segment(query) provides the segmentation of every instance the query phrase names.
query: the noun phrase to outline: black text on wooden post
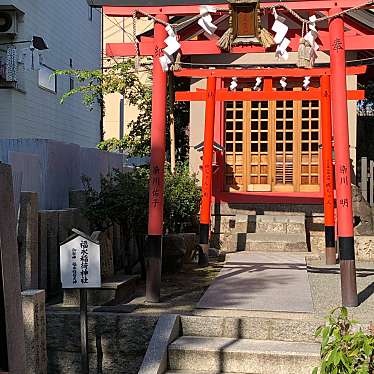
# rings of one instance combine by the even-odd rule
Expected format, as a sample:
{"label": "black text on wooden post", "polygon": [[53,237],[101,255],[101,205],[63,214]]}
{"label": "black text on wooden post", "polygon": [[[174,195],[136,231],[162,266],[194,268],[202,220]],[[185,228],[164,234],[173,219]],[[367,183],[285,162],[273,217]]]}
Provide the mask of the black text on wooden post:
{"label": "black text on wooden post", "polygon": [[88,343],[87,316],[87,288],[101,288],[100,255],[100,246],[98,242],[92,239],[87,235],[73,228],[74,234],[60,244],[60,256],[61,276],[62,288],[76,289],[80,289],[80,318],[81,334],[82,374],[89,374],[89,364],[87,347]]}

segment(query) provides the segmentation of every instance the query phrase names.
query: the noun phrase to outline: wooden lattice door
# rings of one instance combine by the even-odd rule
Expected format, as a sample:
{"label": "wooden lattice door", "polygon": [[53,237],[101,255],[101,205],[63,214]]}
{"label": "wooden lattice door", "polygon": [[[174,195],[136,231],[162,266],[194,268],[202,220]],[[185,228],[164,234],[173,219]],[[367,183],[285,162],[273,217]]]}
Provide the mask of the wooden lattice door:
{"label": "wooden lattice door", "polygon": [[289,101],[266,101],[226,102],[225,109],[226,133],[225,137],[226,155],[225,153],[226,164],[224,174],[225,191],[263,191],[286,192],[315,192],[320,190],[319,120],[320,116],[319,101]]}
{"label": "wooden lattice door", "polygon": [[271,191],[271,143],[270,139],[271,131],[270,126],[271,122],[269,116],[269,101],[253,101],[244,103],[244,108],[245,124],[248,129],[247,141],[245,145],[246,161],[247,191]]}

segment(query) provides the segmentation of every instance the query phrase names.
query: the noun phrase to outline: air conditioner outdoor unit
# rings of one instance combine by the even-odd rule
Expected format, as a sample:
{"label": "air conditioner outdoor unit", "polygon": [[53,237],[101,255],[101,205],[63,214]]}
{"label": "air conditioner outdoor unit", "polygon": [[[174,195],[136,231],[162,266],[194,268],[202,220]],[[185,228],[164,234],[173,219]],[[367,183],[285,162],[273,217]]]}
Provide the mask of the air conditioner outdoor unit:
{"label": "air conditioner outdoor unit", "polygon": [[0,8],[0,36],[3,35],[11,35],[15,36],[17,33],[17,14],[16,10],[1,10]]}

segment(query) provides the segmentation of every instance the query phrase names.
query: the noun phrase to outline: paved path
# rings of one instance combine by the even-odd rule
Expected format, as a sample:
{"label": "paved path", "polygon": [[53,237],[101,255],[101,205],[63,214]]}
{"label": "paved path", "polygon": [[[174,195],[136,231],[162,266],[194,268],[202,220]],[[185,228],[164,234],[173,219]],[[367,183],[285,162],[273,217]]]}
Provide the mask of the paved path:
{"label": "paved path", "polygon": [[313,306],[304,253],[276,253],[242,252],[228,255],[223,269],[198,303],[198,308],[247,310],[293,312],[309,313],[313,312]]}

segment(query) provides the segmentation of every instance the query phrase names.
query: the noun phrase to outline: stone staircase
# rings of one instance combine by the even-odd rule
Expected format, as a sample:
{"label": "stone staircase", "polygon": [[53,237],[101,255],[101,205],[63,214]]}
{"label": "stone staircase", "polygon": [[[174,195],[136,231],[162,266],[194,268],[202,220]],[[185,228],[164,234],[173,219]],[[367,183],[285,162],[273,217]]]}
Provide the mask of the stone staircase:
{"label": "stone staircase", "polygon": [[213,246],[219,244],[224,251],[231,252],[244,250],[249,251],[296,252],[308,252],[306,236],[305,219],[305,214],[283,214],[245,215],[237,215],[233,217],[220,216],[215,218],[213,222]]}
{"label": "stone staircase", "polygon": [[181,329],[179,337],[168,345],[167,374],[227,374],[231,373],[252,374],[310,374],[315,366],[319,365],[320,355],[320,345],[315,341],[314,331],[322,322],[311,318],[301,319],[284,318],[250,317],[233,318],[228,317],[189,316],[180,316]]}

